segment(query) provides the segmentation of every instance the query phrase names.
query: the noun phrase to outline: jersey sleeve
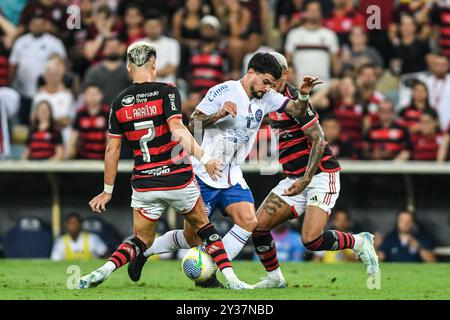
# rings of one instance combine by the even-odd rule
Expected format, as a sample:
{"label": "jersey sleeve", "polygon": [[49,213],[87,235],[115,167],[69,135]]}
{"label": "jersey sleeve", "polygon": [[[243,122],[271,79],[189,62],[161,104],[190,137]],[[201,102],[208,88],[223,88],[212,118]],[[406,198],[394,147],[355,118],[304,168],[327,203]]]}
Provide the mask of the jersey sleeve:
{"label": "jersey sleeve", "polygon": [[279,112],[283,112],[290,100],[291,99],[279,93],[272,89],[270,89],[263,97],[264,100],[265,98],[265,103],[267,107],[266,114],[272,112],[276,111]]}
{"label": "jersey sleeve", "polygon": [[317,122],[318,122],[318,115],[316,111],[312,108],[311,104],[308,103],[308,108],[305,116],[301,118],[297,119],[298,123],[300,124],[303,131],[307,129],[312,125]]}
{"label": "jersey sleeve", "polygon": [[116,115],[117,107],[116,100],[114,100],[111,106],[109,116],[108,125],[109,137],[114,138],[121,138],[123,133],[122,129]]}
{"label": "jersey sleeve", "polygon": [[209,89],[205,96],[198,105],[196,109],[207,115],[210,115],[218,112],[222,106],[223,98],[223,94],[229,90],[228,85],[223,84],[219,84]]}
{"label": "jersey sleeve", "polygon": [[170,87],[166,95],[164,96],[163,101],[163,111],[167,121],[168,122],[174,118],[182,118],[181,109],[181,97],[179,91],[176,87]]}

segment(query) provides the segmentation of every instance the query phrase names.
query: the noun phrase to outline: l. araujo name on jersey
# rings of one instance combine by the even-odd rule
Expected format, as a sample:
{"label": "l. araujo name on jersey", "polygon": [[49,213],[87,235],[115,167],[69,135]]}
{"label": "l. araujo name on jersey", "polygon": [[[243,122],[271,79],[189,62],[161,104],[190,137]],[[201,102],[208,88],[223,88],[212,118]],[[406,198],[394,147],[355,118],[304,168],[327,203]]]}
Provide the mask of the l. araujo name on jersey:
{"label": "l. araujo name on jersey", "polygon": [[127,88],[117,97],[112,106],[109,119],[109,133],[112,138],[121,138],[123,134],[131,144],[135,159],[135,163],[131,182],[134,189],[138,191],[165,190],[181,188],[191,182],[193,178],[192,166],[188,155],[176,141],[172,141],[172,137],[168,124],[173,118],[181,118],[181,99],[177,88],[169,84],[154,82],[148,83],[134,83]]}
{"label": "l. araujo name on jersey", "polygon": [[195,173],[204,182],[210,186],[217,188],[226,188],[235,185],[241,181],[243,176],[240,166],[245,160],[249,153],[254,142],[261,124],[264,115],[274,111],[283,111],[290,99],[278,93],[272,89],[268,92],[260,99],[254,98],[250,100],[243,87],[240,81],[227,81],[211,88],[196,108],[207,116],[218,112],[227,101],[232,102],[237,105],[237,116],[233,118],[230,114],[219,120],[213,125],[205,130],[201,148],[208,154],[215,158],[222,160],[224,164],[222,175],[216,182],[210,178],[205,169],[195,158],[191,157],[194,167]]}

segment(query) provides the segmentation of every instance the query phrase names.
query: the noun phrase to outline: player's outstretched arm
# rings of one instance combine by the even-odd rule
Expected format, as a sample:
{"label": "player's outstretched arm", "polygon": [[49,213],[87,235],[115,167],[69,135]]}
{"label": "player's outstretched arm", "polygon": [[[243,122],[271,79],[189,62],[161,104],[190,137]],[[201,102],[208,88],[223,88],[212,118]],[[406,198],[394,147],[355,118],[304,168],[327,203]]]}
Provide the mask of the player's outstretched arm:
{"label": "player's outstretched arm", "polygon": [[194,138],[182,122],[181,118],[172,118],[168,123],[169,128],[172,134],[172,138],[177,141],[189,154],[193,156],[201,162],[205,167],[210,177],[214,180],[221,176],[222,161],[215,159],[211,158],[208,154],[204,153],[203,151]]}
{"label": "player's outstretched arm", "polygon": [[201,129],[203,130],[212,126],[214,123],[230,114],[234,117],[237,115],[237,106],[233,102],[227,101],[223,105],[219,111],[210,115],[206,115],[206,114],[197,109],[193,113],[190,118],[189,129],[192,133],[196,129],[197,123],[201,123]]}
{"label": "player's outstretched arm", "polygon": [[296,118],[300,118],[305,116],[308,109],[309,103],[309,95],[315,86],[324,83],[317,77],[305,76],[302,82],[299,87],[299,96],[297,100],[292,100],[286,105],[285,112],[292,116]]}
{"label": "player's outstretched arm", "polygon": [[111,200],[113,188],[117,172],[120,157],[121,143],[121,138],[109,138],[105,153],[104,166],[105,166],[104,179],[104,191],[100,194],[93,198],[89,203],[92,210],[99,213],[106,211],[106,204]]}
{"label": "player's outstretched arm", "polygon": [[311,149],[308,162],[304,176],[295,182],[286,190],[285,195],[291,196],[300,194],[310,183],[316,171],[321,160],[327,143],[326,142],[320,125],[317,121],[304,131],[307,138],[311,144]]}

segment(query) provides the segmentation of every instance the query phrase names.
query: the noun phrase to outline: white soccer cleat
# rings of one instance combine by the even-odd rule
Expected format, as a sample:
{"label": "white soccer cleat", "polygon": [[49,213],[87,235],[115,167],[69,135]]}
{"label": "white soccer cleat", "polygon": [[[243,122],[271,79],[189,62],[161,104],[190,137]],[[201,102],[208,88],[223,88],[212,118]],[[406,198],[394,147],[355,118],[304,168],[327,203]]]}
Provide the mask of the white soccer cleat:
{"label": "white soccer cleat", "polygon": [[252,286],[256,289],[278,288],[286,288],[286,282],[283,276],[281,274],[281,277],[273,277],[267,276],[263,278],[262,279],[262,280],[254,285]]}
{"label": "white soccer cleat", "polygon": [[366,267],[366,271],[369,276],[374,276],[379,273],[379,268],[378,257],[375,251],[374,246],[374,236],[367,232],[363,232],[358,234],[363,238],[362,246],[357,250],[353,250],[356,252],[358,258],[364,263]]}
{"label": "white soccer cleat", "polygon": [[233,290],[254,289],[253,286],[250,285],[240,280],[236,277],[234,277],[232,278],[227,280],[228,287]]}
{"label": "white soccer cleat", "polygon": [[110,273],[106,271],[101,269],[97,269],[91,273],[79,279],[78,288],[80,289],[84,289],[96,287],[106,280],[110,275]]}

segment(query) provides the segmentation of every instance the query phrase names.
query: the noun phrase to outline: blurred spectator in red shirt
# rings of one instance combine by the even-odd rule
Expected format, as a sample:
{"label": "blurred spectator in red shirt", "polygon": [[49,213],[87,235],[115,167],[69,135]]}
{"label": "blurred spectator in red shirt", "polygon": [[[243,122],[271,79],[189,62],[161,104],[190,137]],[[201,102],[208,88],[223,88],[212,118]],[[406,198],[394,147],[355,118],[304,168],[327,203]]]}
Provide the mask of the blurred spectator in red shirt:
{"label": "blurred spectator in red shirt", "polygon": [[365,18],[359,11],[354,8],[354,0],[333,0],[334,6],[330,17],[324,20],[324,26],[334,31],[337,35],[341,46],[345,43],[348,43],[348,36],[352,27],[356,26],[360,26],[361,28],[365,28]]}
{"label": "blurred spectator in red shirt", "polygon": [[42,15],[45,19],[45,31],[51,33],[63,39],[68,35],[68,30],[66,26],[67,17],[66,8],[60,4],[58,0],[38,0],[36,1],[29,1],[23,10],[21,15],[19,29],[19,34],[24,33],[33,16],[36,14]]}
{"label": "blurred spectator in red shirt", "polygon": [[410,133],[414,133],[418,131],[420,127],[419,122],[420,115],[426,110],[431,108],[430,103],[429,105],[428,89],[425,83],[421,81],[416,81],[412,88],[412,97],[411,101],[409,105],[400,110],[398,122],[408,128]]}
{"label": "blurred spectator in red shirt", "polygon": [[331,114],[327,114],[320,118],[321,126],[324,132],[325,137],[328,144],[331,148],[334,155],[340,159],[348,159],[355,160],[359,158],[358,153],[351,138],[348,136],[342,133],[340,124],[337,118]]}
{"label": "blurred spectator in red shirt", "polygon": [[52,160],[62,160],[64,155],[61,133],[56,127],[52,114],[52,109],[49,103],[45,101],[41,101],[37,105],[32,114],[30,130],[25,149],[22,156],[23,159],[38,160],[43,160],[47,159]]}
{"label": "blurred spectator in red shirt", "polygon": [[98,85],[92,84],[87,84],[84,89],[84,104],[78,112],[74,122],[70,145],[68,149],[66,158],[101,160],[103,159],[106,146],[106,136],[109,107],[103,103],[103,97],[101,89]]}
{"label": "blurred spectator in red shirt", "polygon": [[125,43],[127,46],[145,37],[143,28],[144,16],[142,15],[140,7],[136,4],[132,3],[127,6],[124,17],[124,21],[125,27],[123,27],[119,36],[123,43]]}
{"label": "blurred spectator in red shirt", "polygon": [[289,31],[294,28],[300,26],[303,21],[304,17],[303,12],[304,8],[304,0],[287,0],[283,1],[279,1],[278,4],[277,17],[278,28],[280,32],[282,38],[284,39]]}
{"label": "blurred spectator in red shirt", "polygon": [[364,153],[366,158],[372,160],[407,160],[410,156],[410,150],[411,146],[410,137],[407,129],[395,122],[394,104],[389,100],[385,100],[380,103],[378,113],[378,123],[370,127],[366,135],[366,143]]}
{"label": "blurred spectator in red shirt", "polygon": [[191,114],[202,98],[211,87],[224,81],[229,70],[229,64],[228,57],[224,49],[220,47],[220,25],[219,21],[216,17],[208,15],[201,19],[200,37],[201,41],[198,47],[191,50],[186,69],[186,76],[189,86],[189,94],[188,99],[183,105],[183,114],[187,122]]}
{"label": "blurred spectator in red shirt", "polygon": [[432,161],[440,160],[441,161],[445,160],[448,149],[448,140],[444,138],[444,134],[440,131],[439,126],[438,115],[436,111],[432,109],[426,109],[421,114],[419,118],[418,129],[416,133],[411,136],[412,143],[411,160]]}
{"label": "blurred spectator in red shirt", "polygon": [[435,38],[438,38],[438,43],[442,53],[448,58],[450,58],[450,3],[447,1],[435,1],[429,13],[430,23],[436,27],[435,29],[437,34]]}
{"label": "blurred spectator in red shirt", "polygon": [[[84,57],[91,62],[91,65],[99,62],[102,57],[103,48],[107,39],[117,37],[120,33],[122,29],[122,22],[118,19],[107,5],[101,5],[97,10],[93,18],[93,24],[89,27],[88,34],[88,39],[85,44],[84,49]],[[126,50],[126,44],[121,43],[121,54],[124,54]]]}

